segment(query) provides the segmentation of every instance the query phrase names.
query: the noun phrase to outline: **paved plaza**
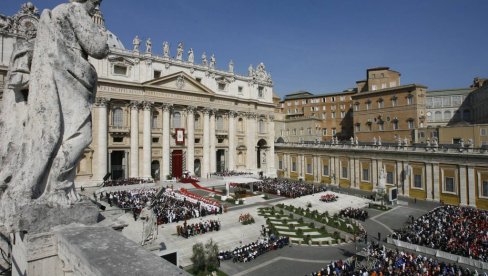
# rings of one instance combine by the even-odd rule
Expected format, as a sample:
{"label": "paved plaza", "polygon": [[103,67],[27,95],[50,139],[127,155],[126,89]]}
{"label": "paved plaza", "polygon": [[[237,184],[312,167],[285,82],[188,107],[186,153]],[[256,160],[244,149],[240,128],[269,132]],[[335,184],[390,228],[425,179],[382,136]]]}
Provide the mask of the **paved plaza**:
{"label": "paved plaza", "polygon": [[[258,215],[258,208],[274,206],[279,203],[307,209],[308,202],[312,204],[311,210],[316,210],[322,213],[326,211],[332,215],[347,207],[360,208],[366,208],[369,214],[369,219],[361,223],[367,232],[369,241],[378,241],[378,232],[384,238],[403,225],[410,216],[419,217],[438,205],[428,202],[415,202],[404,199],[391,209],[384,212],[367,208],[370,201],[364,193],[353,194],[351,190],[336,191],[329,191],[293,199],[273,196],[270,200],[266,200],[259,196],[247,198],[244,205],[229,205],[228,212],[218,215],[214,215],[188,220],[187,225],[207,220],[218,220],[221,224],[221,230],[192,237],[187,239],[177,235],[176,225],[183,225],[183,222],[160,225],[158,229],[158,238],[153,244],[144,246],[158,255],[163,255],[178,252],[178,265],[186,267],[191,265],[192,246],[196,243],[200,242],[204,243],[211,239],[218,243],[220,250],[232,250],[236,247],[254,242],[261,238],[260,228],[266,224],[265,218]],[[282,249],[269,252],[248,263],[234,263],[230,260],[221,262],[221,270],[231,275],[304,275],[320,269],[330,261],[348,258],[366,245],[363,243],[345,243],[323,246],[291,245]],[[116,208],[107,206],[106,215],[122,224],[128,225],[122,231],[123,235],[140,244],[142,237],[143,222],[139,219],[135,222],[131,212],[124,213]],[[185,188],[202,195],[210,194],[205,191],[194,189],[191,184],[172,183],[164,182],[155,186],[172,187],[176,189]],[[202,187],[213,188],[219,191],[225,188],[225,181],[212,179],[201,183]],[[243,225],[238,221],[240,215],[249,213],[255,220],[255,224]],[[332,193],[338,196],[337,202],[323,202],[319,200],[322,195]]]}

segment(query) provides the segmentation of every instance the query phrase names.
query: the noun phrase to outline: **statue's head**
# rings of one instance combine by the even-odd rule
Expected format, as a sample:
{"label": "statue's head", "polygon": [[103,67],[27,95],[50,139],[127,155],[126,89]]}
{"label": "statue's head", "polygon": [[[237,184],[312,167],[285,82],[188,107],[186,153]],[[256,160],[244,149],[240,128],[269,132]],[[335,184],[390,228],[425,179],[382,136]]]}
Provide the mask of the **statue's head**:
{"label": "statue's head", "polygon": [[102,1],[103,0],[69,0],[72,2],[81,3],[90,16],[93,16],[98,9],[99,11],[99,7]]}

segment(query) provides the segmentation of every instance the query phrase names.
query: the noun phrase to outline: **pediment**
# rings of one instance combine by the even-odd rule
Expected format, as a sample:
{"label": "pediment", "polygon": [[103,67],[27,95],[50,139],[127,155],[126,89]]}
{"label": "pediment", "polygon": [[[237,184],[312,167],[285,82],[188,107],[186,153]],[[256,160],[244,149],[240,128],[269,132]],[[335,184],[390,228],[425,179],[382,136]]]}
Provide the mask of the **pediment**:
{"label": "pediment", "polygon": [[178,72],[173,74],[165,76],[143,83],[144,86],[156,87],[169,90],[182,91],[200,94],[211,95],[216,95],[213,91],[204,85],[197,81],[195,79],[184,72]]}

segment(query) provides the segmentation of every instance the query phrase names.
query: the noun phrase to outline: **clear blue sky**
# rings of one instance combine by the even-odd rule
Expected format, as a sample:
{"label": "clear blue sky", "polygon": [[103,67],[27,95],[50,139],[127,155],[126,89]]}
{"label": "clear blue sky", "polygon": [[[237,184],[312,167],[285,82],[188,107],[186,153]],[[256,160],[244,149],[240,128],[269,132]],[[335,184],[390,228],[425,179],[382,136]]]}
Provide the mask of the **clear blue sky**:
{"label": "clear blue sky", "polygon": [[[195,58],[199,61],[202,52],[215,53],[218,68],[225,69],[230,59],[234,60],[236,71],[246,75],[248,65],[263,62],[271,73],[275,84],[275,91],[281,96],[299,90],[306,90],[314,93],[337,92],[354,86],[357,80],[364,79],[367,67],[388,66],[402,73],[402,84],[419,83],[434,89],[468,87],[475,76],[488,77],[488,26],[486,22],[488,6],[488,0],[272,0],[104,0],[102,7],[107,27],[121,39],[127,48],[131,48],[132,39],[136,34],[143,38],[151,37],[153,44],[153,51],[161,55],[162,41],[170,41],[173,56],[178,41],[184,41],[186,52],[190,46],[195,49]],[[13,15],[24,1],[14,0],[2,0],[0,14]],[[33,2],[40,9],[51,8],[68,0],[38,0]]]}

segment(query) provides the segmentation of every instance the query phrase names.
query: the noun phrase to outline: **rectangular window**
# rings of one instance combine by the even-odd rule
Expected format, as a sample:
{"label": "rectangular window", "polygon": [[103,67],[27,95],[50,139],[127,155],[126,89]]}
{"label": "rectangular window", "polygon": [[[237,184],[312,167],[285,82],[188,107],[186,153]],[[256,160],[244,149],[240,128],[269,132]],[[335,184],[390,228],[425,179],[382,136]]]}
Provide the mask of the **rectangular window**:
{"label": "rectangular window", "polygon": [[354,111],[359,111],[359,104],[355,104],[354,107]]}
{"label": "rectangular window", "polygon": [[433,107],[437,108],[442,107],[442,97],[435,97],[433,100]]}
{"label": "rectangular window", "polygon": [[395,87],[396,86],[396,82],[395,81],[391,81],[393,82],[390,82],[390,88]]}
{"label": "rectangular window", "polygon": [[334,112],[331,113],[331,118],[334,119],[336,118],[336,113]]}
{"label": "rectangular window", "polygon": [[336,134],[336,130],[334,127],[332,130],[332,135],[335,136]]}
{"label": "rectangular window", "polygon": [[160,78],[161,76],[161,71],[155,70],[154,71],[153,75],[154,79]]}
{"label": "rectangular window", "polygon": [[389,184],[394,184],[394,177],[393,172],[389,171],[386,174],[386,182]]}
{"label": "rectangular window", "polygon": [[259,98],[263,98],[264,96],[264,87],[260,86],[258,88],[258,96]]}
{"label": "rectangular window", "polygon": [[413,103],[413,96],[409,96],[408,98],[407,96],[407,105],[412,105]]}
{"label": "rectangular window", "polygon": [[218,89],[222,91],[225,90],[226,86],[226,84],[224,83],[218,83]]}
{"label": "rectangular window", "polygon": [[311,164],[307,164],[307,174],[312,174],[312,165]]}
{"label": "rectangular window", "polygon": [[282,170],[283,168],[283,162],[280,158],[279,163],[279,169]]}
{"label": "rectangular window", "polygon": [[113,140],[114,143],[123,143],[123,137],[114,137]]}
{"label": "rectangular window", "polygon": [[488,197],[488,181],[484,181],[483,180],[481,190],[483,198],[484,197]]}
{"label": "rectangular window", "polygon": [[324,137],[325,136],[327,135],[327,128],[323,128],[325,129],[322,129],[322,133]]}
{"label": "rectangular window", "polygon": [[392,107],[396,107],[397,105],[397,100],[398,99],[394,98],[391,100]]}
{"label": "rectangular window", "polygon": [[450,107],[451,105],[451,97],[447,96],[448,97],[443,97],[442,99],[442,103],[443,107]]}
{"label": "rectangular window", "polygon": [[414,187],[417,188],[422,188],[422,175],[418,174],[415,174],[414,177]]}
{"label": "rectangular window", "polygon": [[369,173],[369,169],[367,168],[363,168],[362,173],[362,180],[364,181],[368,181],[370,180]]}
{"label": "rectangular window", "polygon": [[378,101],[378,108],[383,108],[384,106],[384,101]]}
{"label": "rectangular window", "polygon": [[159,138],[157,137],[153,137],[152,140],[153,143],[159,143]]}
{"label": "rectangular window", "polygon": [[114,68],[114,74],[117,75],[127,75],[127,68],[126,66],[118,65],[114,65],[113,70]]}
{"label": "rectangular window", "polygon": [[386,83],[382,83],[381,85],[381,89],[386,89],[387,88],[387,84]]}
{"label": "rectangular window", "polygon": [[329,174],[329,166],[325,164],[323,166],[323,174],[324,176],[328,176]]}
{"label": "rectangular window", "polygon": [[346,113],[343,111],[341,113],[341,118],[344,118]]}
{"label": "rectangular window", "polygon": [[378,90],[377,89],[377,85],[372,85],[372,91]]}
{"label": "rectangular window", "polygon": [[429,108],[433,107],[433,98],[431,97],[427,97],[426,102],[426,107]]}
{"label": "rectangular window", "polygon": [[303,105],[308,103],[307,102],[306,100],[302,100],[302,103]]}
{"label": "rectangular window", "polygon": [[358,124],[356,125],[355,126],[355,132],[360,132],[360,125]]}
{"label": "rectangular window", "polygon": [[[238,94],[241,95],[243,94],[243,87],[242,86],[238,86]],[[288,103],[288,106],[290,106],[290,103]]]}
{"label": "rectangular window", "polygon": [[414,127],[414,121],[410,120],[408,122],[407,120],[408,127],[409,129],[413,129]]}
{"label": "rectangular window", "polygon": [[384,125],[385,124],[382,123],[378,124],[379,131],[384,131]]}
{"label": "rectangular window", "polygon": [[370,110],[371,108],[371,104],[372,103],[368,102],[366,104],[366,110]]}
{"label": "rectangular window", "polygon": [[485,128],[481,128],[480,131],[480,136],[487,136],[487,129]]}
{"label": "rectangular window", "polygon": [[445,177],[445,184],[444,188],[445,192],[455,193],[454,177]]}
{"label": "rectangular window", "polygon": [[344,166],[342,168],[342,173],[341,177],[345,179],[349,178],[348,177],[348,167]]}
{"label": "rectangular window", "polygon": [[398,123],[398,121],[393,121],[392,126],[393,124],[393,129],[396,130],[400,129],[399,128]]}
{"label": "rectangular window", "polygon": [[292,171],[295,172],[296,172],[296,162],[292,162]]}

